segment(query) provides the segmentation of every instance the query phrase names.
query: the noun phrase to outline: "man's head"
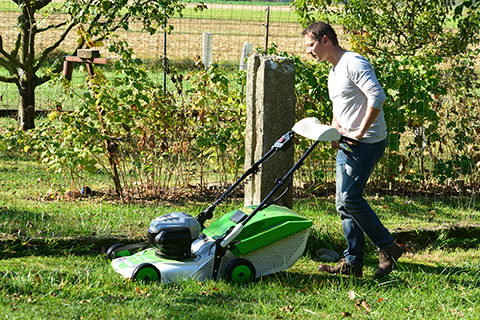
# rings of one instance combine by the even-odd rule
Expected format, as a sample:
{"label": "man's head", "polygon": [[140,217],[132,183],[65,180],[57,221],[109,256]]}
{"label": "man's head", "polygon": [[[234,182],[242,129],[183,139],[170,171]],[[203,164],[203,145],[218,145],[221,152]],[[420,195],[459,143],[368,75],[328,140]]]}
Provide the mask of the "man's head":
{"label": "man's head", "polygon": [[339,48],[338,40],[335,32],[332,27],[328,24],[324,22],[315,22],[307,27],[302,33],[305,37],[306,52],[318,61],[328,60],[328,61],[332,62],[330,58],[332,49]]}
{"label": "man's head", "polygon": [[328,37],[334,46],[339,46],[337,36],[333,28],[328,24],[324,22],[319,21],[311,24],[302,32],[302,35],[308,35],[313,39],[317,41],[322,41],[322,40],[326,35]]}

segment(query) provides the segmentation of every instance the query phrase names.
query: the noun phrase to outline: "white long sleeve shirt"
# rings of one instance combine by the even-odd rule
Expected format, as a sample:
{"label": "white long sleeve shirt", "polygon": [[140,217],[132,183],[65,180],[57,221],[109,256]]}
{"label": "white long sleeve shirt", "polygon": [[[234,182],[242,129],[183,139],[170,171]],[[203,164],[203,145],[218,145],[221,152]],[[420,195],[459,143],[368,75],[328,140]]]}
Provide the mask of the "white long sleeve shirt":
{"label": "white long sleeve shirt", "polygon": [[367,110],[367,107],[372,107],[381,110],[373,123],[364,135],[361,141],[365,143],[375,143],[381,141],[387,137],[387,128],[382,108],[386,98],[384,91],[377,79],[370,63],[361,55],[353,52],[347,51],[342,56],[337,65],[329,71],[328,86],[329,96],[333,104],[333,113],[339,125],[343,128],[351,132],[358,129]]}

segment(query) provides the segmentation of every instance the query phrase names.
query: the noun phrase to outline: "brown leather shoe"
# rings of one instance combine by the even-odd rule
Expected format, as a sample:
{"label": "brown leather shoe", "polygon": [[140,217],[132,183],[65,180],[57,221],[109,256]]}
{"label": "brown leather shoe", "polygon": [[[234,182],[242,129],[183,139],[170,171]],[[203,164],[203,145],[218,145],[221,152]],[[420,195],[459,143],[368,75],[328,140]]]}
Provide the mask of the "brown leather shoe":
{"label": "brown leather shoe", "polygon": [[362,272],[362,268],[359,268],[351,266],[343,259],[341,259],[339,263],[335,266],[331,266],[326,264],[321,264],[318,268],[318,270],[332,274],[354,275],[356,277],[362,277],[363,273]]}
{"label": "brown leather shoe", "polygon": [[381,278],[391,273],[397,262],[398,258],[402,255],[405,250],[403,246],[394,243],[393,245],[387,248],[379,250],[379,263],[378,268],[375,272],[375,278]]}

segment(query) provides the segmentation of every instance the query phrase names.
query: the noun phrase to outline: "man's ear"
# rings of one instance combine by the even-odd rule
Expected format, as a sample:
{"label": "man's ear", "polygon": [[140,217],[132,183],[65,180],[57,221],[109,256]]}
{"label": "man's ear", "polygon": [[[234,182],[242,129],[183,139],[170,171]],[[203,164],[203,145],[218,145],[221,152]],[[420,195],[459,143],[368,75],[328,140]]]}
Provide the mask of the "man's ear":
{"label": "man's ear", "polygon": [[323,35],[322,39],[321,40],[322,44],[325,45],[329,39],[327,35]]}

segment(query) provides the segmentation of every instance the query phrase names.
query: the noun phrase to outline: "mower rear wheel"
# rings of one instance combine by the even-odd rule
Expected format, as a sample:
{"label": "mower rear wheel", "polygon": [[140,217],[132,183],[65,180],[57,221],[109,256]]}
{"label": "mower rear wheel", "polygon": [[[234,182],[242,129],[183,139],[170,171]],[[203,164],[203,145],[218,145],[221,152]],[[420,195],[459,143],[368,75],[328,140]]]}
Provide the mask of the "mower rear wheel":
{"label": "mower rear wheel", "polygon": [[123,257],[132,255],[132,252],[129,250],[123,250],[116,252],[116,248],[117,249],[125,245],[124,244],[118,243],[117,243],[109,247],[106,252],[107,259],[111,261],[112,260],[119,257]]}
{"label": "mower rear wheel", "polygon": [[160,281],[161,279],[161,275],[159,270],[153,265],[149,263],[142,263],[137,266],[134,270],[132,276],[132,280],[137,281],[151,282],[156,281]]}
{"label": "mower rear wheel", "polygon": [[254,267],[252,263],[245,259],[239,258],[234,260],[228,264],[225,270],[224,277],[227,281],[235,283],[246,283],[256,278],[256,272]]}

